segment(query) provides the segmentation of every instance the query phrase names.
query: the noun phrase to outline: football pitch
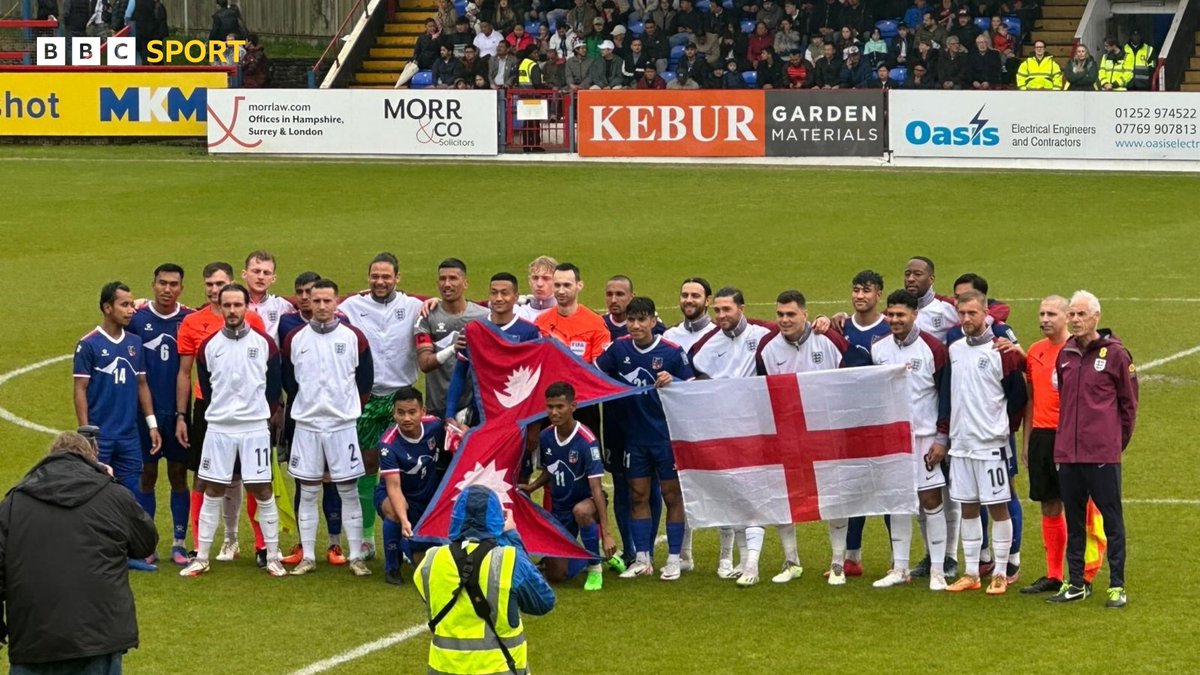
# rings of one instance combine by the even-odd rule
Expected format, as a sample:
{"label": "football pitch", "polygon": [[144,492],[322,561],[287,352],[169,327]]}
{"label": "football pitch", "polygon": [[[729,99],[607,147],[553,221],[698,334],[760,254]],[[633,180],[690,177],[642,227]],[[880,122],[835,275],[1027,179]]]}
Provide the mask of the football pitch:
{"label": "football pitch", "polygon": [[[156,264],[173,261],[187,268],[183,303],[202,305],[201,265],[216,259],[239,265],[250,250],[265,247],[279,258],[277,292],[289,295],[294,275],[310,268],[348,288],[365,287],[367,261],[382,249],[398,255],[405,291],[434,294],[437,262],[452,255],[468,262],[473,300],[484,297],[490,274],[510,270],[524,281],[527,262],[544,253],[581,266],[586,304],[600,308],[607,277],[629,274],[638,294],[653,297],[665,322],[676,323],[680,279],[695,275],[743,289],[752,315],[769,317],[778,291],[797,287],[809,298],[811,315],[849,309],[850,278],[863,268],[881,271],[889,291],[900,286],[903,266],[912,255],[930,256],[937,264],[936,289],[947,294],[955,277],[970,270],[989,279],[992,295],[1013,305],[1011,324],[1026,345],[1037,339],[1037,298],[1086,288],[1100,296],[1105,325],[1121,336],[1140,367],[1141,407],[1124,470],[1130,604],[1123,612],[1103,608],[1103,594],[1063,608],[1015,591],[1044,573],[1038,506],[1026,501],[1021,581],[1005,596],[931,594],[924,579],[899,589],[874,589],[869,583],[886,573],[891,553],[881,518],[869,519],[864,547],[865,576],[833,589],[821,577],[830,553],[823,524],[798,527],[804,578],[779,587],[768,580],[782,562],[776,535],[767,533],[760,584],[747,590],[716,578],[716,533],[697,534],[697,569],[674,583],[606,576],[602,593],[583,593],[581,578],[557,588],[559,604],[550,615],[526,619],[531,667],[537,673],[1041,672],[1184,671],[1193,663],[1197,593],[1187,570],[1200,556],[1195,438],[1200,438],[1200,346],[1194,289],[1197,179],[1190,176],[1095,173],[854,170],[675,165],[336,162],[211,160],[194,149],[154,147],[4,148],[0,153],[0,282],[21,297],[23,310],[0,334],[0,484],[6,491],[45,453],[52,429],[74,429],[69,355],[79,337],[97,324],[99,287],[122,279],[144,298]],[[198,578],[182,579],[168,562],[157,573],[133,575],[142,647],[126,656],[127,672],[165,674],[217,670],[230,673],[425,672],[427,616],[414,588],[385,585],[380,559],[370,563],[376,575],[362,580],[324,564],[310,577],[271,579],[247,556]],[[160,555],[170,548],[165,469],[159,480]],[[242,523],[242,551],[253,551],[250,526]],[[1107,567],[1096,579],[1097,592],[1107,588]],[[1014,485],[1027,497],[1024,468]]]}

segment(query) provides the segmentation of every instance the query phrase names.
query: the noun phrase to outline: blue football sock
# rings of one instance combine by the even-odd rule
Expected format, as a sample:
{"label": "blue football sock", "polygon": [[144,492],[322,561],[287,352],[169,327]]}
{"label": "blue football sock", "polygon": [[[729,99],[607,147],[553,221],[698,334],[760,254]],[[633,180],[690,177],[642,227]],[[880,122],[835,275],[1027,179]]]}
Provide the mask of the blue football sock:
{"label": "blue football sock", "polygon": [[639,553],[646,553],[653,558],[653,543],[651,525],[652,521],[648,518],[642,519],[635,518],[631,520],[635,549]]}
{"label": "blue football sock", "polygon": [[592,562],[591,560],[581,559],[569,559],[567,566],[567,579],[573,578],[589,566]]}
{"label": "blue football sock", "polygon": [[600,539],[599,528],[597,524],[593,524],[586,526],[580,528],[580,540],[586,550],[597,555],[597,559],[592,562],[597,562],[603,556],[600,547]]}
{"label": "blue football sock", "polygon": [[137,502],[149,516],[153,521],[156,511],[156,494],[154,490],[143,492],[140,488],[134,491]]}
{"label": "blue football sock", "polygon": [[181,540],[186,538],[189,517],[190,503],[190,491],[186,490],[180,491],[174,491],[170,492],[170,508],[172,516],[173,528],[173,538]]}
{"label": "blue football sock", "polygon": [[672,555],[676,555],[680,554],[685,528],[684,523],[666,522],[666,532],[668,547],[668,553]]}
{"label": "blue football sock", "polygon": [[1013,536],[1010,551],[1010,555],[1020,553],[1022,537],[1023,521],[1023,512],[1020,500],[1015,490],[1012,490],[1012,496],[1010,500],[1009,507],[1010,517],[1013,524]]}
{"label": "blue football sock", "polygon": [[855,551],[862,549],[862,539],[866,518],[858,515],[849,519],[847,535],[847,550]]}
{"label": "blue football sock", "polygon": [[397,572],[401,566],[402,531],[399,523],[388,519],[383,519],[382,530],[384,549],[385,572]]}
{"label": "blue football sock", "polygon": [[660,526],[664,504],[662,496],[661,489],[657,476],[651,476],[650,504],[652,525],[650,536],[651,546],[657,538]]}
{"label": "blue football sock", "polygon": [[326,482],[323,486],[322,507],[326,521],[328,534],[331,541],[336,542],[342,531],[341,511],[342,501],[335,484]]}
{"label": "blue football sock", "polygon": [[630,523],[631,515],[631,501],[628,484],[624,474],[613,474],[613,509],[617,527],[622,543],[622,549],[625,555],[631,557],[636,548]]}

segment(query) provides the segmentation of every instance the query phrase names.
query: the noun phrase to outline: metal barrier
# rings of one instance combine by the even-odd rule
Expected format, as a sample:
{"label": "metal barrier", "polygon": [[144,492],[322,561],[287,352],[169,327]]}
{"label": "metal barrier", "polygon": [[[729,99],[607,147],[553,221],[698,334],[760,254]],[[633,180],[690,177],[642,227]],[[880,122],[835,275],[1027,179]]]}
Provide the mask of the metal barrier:
{"label": "metal barrier", "polygon": [[571,93],[548,89],[538,90],[509,88],[503,92],[504,111],[502,116],[504,131],[502,148],[504,152],[574,152],[575,132],[574,107]]}

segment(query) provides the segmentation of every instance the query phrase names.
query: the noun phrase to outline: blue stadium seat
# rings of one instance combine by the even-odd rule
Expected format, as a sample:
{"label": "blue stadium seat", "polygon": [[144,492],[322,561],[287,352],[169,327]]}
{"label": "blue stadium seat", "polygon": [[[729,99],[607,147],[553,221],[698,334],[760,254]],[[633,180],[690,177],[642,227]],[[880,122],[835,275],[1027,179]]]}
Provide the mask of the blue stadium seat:
{"label": "blue stadium seat", "polygon": [[677,78],[676,72],[672,70],[668,69],[667,71],[660,74],[663,80],[668,83],[675,81]]}
{"label": "blue stadium seat", "polygon": [[892,68],[889,74],[890,78],[895,81],[902,84],[906,81],[907,74],[907,70],[902,67]]}
{"label": "blue stadium seat", "polygon": [[724,0],[722,4],[725,10],[733,10],[735,6],[733,0]]}
{"label": "blue stadium seat", "polygon": [[630,21],[627,26],[628,32],[633,36],[640,36],[645,32],[644,27],[644,23],[641,21]]}
{"label": "blue stadium seat", "polygon": [[750,34],[754,32],[756,26],[756,22],[752,19],[748,19],[742,21],[740,25],[741,29],[744,34]]}
{"label": "blue stadium seat", "polygon": [[537,36],[538,34],[540,23],[537,21],[527,21],[525,24],[525,32],[533,36]]}
{"label": "blue stadium seat", "polygon": [[465,15],[468,2],[465,0],[454,0],[453,4],[459,17]]}
{"label": "blue stadium seat", "polygon": [[895,20],[882,20],[875,23],[883,39],[890,39],[894,37],[898,34],[898,26],[899,22]]}
{"label": "blue stadium seat", "polygon": [[1002,20],[1008,27],[1010,35],[1019,40],[1022,34],[1022,30],[1021,20],[1015,16],[1005,16]]}
{"label": "blue stadium seat", "polygon": [[427,88],[433,86],[433,74],[431,70],[420,70],[414,75],[409,84],[410,88]]}
{"label": "blue stadium seat", "polygon": [[706,13],[710,12],[711,8],[711,0],[698,0],[695,4],[695,9],[701,12]]}
{"label": "blue stadium seat", "polygon": [[757,70],[747,70],[742,73],[742,77],[746,84],[751,87],[757,87],[758,85]]}
{"label": "blue stadium seat", "polygon": [[974,22],[977,29],[982,32],[990,30],[990,18],[981,16],[974,19]]}
{"label": "blue stadium seat", "polygon": [[672,46],[668,61],[672,69],[684,56],[685,46],[681,45]]}

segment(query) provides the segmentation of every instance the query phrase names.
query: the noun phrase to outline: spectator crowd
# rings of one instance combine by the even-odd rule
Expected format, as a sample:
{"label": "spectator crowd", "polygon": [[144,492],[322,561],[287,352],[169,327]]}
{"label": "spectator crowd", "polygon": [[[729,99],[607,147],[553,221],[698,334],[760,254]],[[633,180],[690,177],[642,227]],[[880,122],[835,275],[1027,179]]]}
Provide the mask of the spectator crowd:
{"label": "spectator crowd", "polygon": [[437,0],[437,10],[416,43],[413,65],[397,86],[403,86],[416,71],[431,71],[431,86],[442,88],[550,88],[565,91],[584,89],[738,89],[743,88],[842,89],[852,88],[1078,90],[1150,89],[1154,52],[1135,29],[1126,45],[1107,38],[1104,53],[1094,56],[1081,44],[1066,63],[1057,62],[1040,40],[1029,44],[1029,31],[1040,17],[1040,7],[1033,0],[969,1],[942,0],[936,7],[919,0],[907,7],[902,0],[727,0],[723,3],[711,0],[486,0],[466,4],[462,14],[450,0]]}

